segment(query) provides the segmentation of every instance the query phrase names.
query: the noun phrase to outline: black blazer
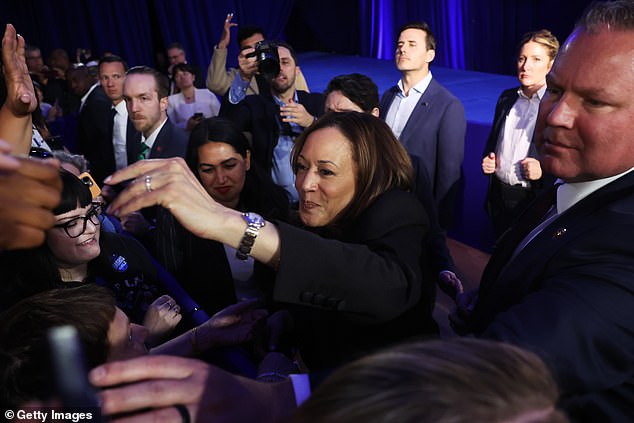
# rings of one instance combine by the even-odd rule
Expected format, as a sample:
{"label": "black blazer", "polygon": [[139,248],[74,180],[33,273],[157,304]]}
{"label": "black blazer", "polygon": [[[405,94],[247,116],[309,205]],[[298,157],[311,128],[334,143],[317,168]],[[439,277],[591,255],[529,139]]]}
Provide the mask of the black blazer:
{"label": "black blazer", "polygon": [[[185,157],[188,140],[188,135],[186,131],[172,124],[168,119],[160,130],[149,154],[148,158],[156,158]],[[130,164],[137,161],[141,150],[141,134],[137,133],[135,141],[128,145],[128,160]]]}
{"label": "black blazer", "polygon": [[[552,222],[539,234],[499,272],[487,265],[481,282],[478,302],[471,318],[471,328],[474,333],[510,342],[534,351],[543,358],[552,370],[563,393],[564,408],[579,421],[627,421],[631,420],[634,395],[634,246],[630,234],[634,233],[634,173],[629,173],[584,198]],[[498,243],[498,250],[515,249],[507,241],[510,236],[503,236]],[[491,264],[499,251],[494,251]]]}
{"label": "black blazer", "polygon": [[360,216],[333,233],[319,235],[310,231],[279,223],[278,228],[281,240],[281,257],[273,292],[273,299],[286,304],[294,315],[302,354],[311,370],[329,368],[368,352],[414,336],[436,334],[438,329],[431,315],[433,302],[428,292],[435,290],[435,280],[424,279],[421,266],[422,242],[428,229],[428,221],[425,211],[413,194],[396,190],[383,193]]}
{"label": "black blazer", "polygon": [[[419,157],[432,181],[433,193],[439,215],[439,222],[443,228],[448,228],[451,222],[455,198],[461,188],[466,120],[464,109],[460,101],[432,77],[431,82],[421,97],[402,131],[399,139],[409,153]],[[381,118],[385,119],[392,101],[400,90],[397,86],[393,86],[383,94],[381,101]]]}
{"label": "black blazer", "polygon": [[78,116],[77,127],[77,151],[82,154],[90,161],[91,169],[91,174],[98,184],[101,184],[104,178],[112,173],[115,168],[110,126],[112,102],[106,95],[101,85],[97,85],[87,98]]}
{"label": "black blazer", "polygon": [[[495,153],[501,132],[503,131],[506,119],[511,109],[519,97],[518,91],[517,87],[504,90],[497,101],[494,118],[490,134],[487,139],[484,151],[482,157],[486,157],[491,152]],[[544,186],[548,186],[554,182],[555,178],[549,175],[543,175],[541,179],[536,181],[531,181],[531,185],[529,189],[536,195],[541,191]],[[487,175],[489,181],[487,194],[485,202],[485,208],[491,216],[491,199],[492,191],[491,186],[494,175]],[[532,142],[527,156],[537,158],[537,153],[534,145]]]}
{"label": "black blazer", "polygon": [[[235,105],[228,102],[228,93],[224,96],[219,115],[231,120],[244,132],[250,132],[252,136],[252,157],[269,175],[273,165],[273,151],[278,142],[279,132],[278,122],[279,116],[279,108],[270,93],[255,95],[248,95],[242,101]],[[322,115],[324,110],[324,96],[319,93],[309,93],[297,90],[298,102],[303,105],[310,114],[318,117]]]}

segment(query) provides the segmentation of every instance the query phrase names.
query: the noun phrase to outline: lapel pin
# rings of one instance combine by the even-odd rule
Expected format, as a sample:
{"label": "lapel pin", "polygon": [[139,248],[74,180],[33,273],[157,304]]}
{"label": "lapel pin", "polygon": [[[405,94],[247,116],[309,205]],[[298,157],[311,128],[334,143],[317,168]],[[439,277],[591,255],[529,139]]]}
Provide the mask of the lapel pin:
{"label": "lapel pin", "polygon": [[556,230],[553,235],[553,239],[557,239],[560,238],[566,234],[567,230],[566,228],[560,228]]}

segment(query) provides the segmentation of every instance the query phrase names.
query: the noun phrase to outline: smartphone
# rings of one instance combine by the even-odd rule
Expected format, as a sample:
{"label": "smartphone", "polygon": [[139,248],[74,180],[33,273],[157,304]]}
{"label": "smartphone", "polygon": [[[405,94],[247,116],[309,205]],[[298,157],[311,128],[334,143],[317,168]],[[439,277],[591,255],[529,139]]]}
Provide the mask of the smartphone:
{"label": "smartphone", "polygon": [[203,113],[199,112],[195,113],[194,112],[193,118],[199,120],[203,118]]}
{"label": "smartphone", "polygon": [[93,200],[101,194],[101,190],[94,179],[92,177],[88,172],[83,172],[83,173],[79,175],[80,180],[89,187]]}
{"label": "smartphone", "polygon": [[83,351],[76,329],[69,325],[52,328],[48,331],[48,339],[51,363],[53,370],[56,391],[65,407],[94,408],[98,413],[98,402],[96,393],[89,381]]}

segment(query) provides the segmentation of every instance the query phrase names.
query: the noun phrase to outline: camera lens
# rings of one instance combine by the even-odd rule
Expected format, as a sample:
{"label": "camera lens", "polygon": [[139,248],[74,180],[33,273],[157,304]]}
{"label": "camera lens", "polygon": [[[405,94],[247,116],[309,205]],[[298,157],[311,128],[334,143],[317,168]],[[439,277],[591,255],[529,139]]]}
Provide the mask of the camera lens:
{"label": "camera lens", "polygon": [[87,176],[86,176],[82,178],[82,182],[88,186],[92,186],[93,184],[92,179]]}

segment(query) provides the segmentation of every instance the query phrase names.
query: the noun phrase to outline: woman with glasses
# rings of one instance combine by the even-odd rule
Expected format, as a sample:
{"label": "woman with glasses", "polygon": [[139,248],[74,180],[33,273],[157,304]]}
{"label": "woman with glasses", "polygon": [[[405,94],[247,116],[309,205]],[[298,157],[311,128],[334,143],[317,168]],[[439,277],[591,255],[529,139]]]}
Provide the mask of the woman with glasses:
{"label": "woman with glasses", "polygon": [[52,288],[76,286],[87,283],[95,283],[111,288],[117,298],[117,304],[130,318],[133,323],[142,323],[151,331],[147,341],[151,345],[156,345],[168,335],[182,318],[179,307],[171,297],[162,294],[162,290],[159,286],[157,273],[147,252],[136,240],[113,233],[102,231],[99,218],[102,208],[100,203],[93,202],[89,189],[77,176],[62,170],[61,175],[63,186],[61,203],[54,209],[56,224],[47,232],[45,244],[35,249],[6,252],[0,257],[0,270],[3,275],[3,282],[0,286],[0,308],[5,308],[28,296]]}

